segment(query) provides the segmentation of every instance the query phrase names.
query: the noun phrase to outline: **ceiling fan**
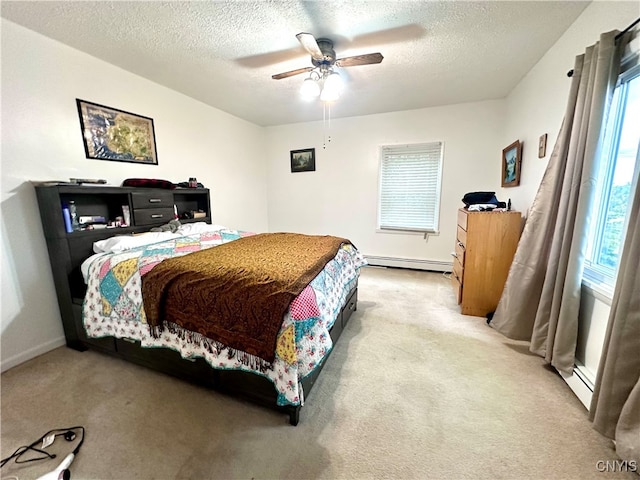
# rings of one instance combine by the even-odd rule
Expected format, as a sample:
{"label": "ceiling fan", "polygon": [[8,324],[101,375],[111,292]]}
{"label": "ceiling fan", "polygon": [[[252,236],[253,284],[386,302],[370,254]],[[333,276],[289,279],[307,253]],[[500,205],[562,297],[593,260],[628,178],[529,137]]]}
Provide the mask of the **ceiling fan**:
{"label": "ceiling fan", "polygon": [[330,39],[324,38],[315,39],[314,35],[307,33],[300,33],[295,36],[303,47],[311,56],[311,62],[314,67],[306,67],[277,74],[271,77],[277,80],[308,72],[315,70],[319,70],[323,73],[331,72],[334,66],[341,67],[347,67],[380,63],[383,59],[382,53],[373,53],[353,56],[336,59],[336,54],[333,48],[333,43]]}

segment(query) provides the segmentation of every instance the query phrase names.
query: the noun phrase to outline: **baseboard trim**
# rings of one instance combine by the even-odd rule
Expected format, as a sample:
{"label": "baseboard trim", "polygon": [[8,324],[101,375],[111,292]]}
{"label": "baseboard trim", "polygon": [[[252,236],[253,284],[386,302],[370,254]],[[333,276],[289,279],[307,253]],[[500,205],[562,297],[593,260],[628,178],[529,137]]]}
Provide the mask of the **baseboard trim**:
{"label": "baseboard trim", "polygon": [[588,411],[590,408],[591,400],[593,395],[594,385],[583,371],[583,365],[575,365],[573,373],[571,375],[558,371],[569,387],[574,393],[585,407]]}
{"label": "baseboard trim", "polygon": [[364,255],[369,265],[376,266],[396,267],[414,269],[445,272],[451,272],[453,266],[452,262],[448,262],[428,260],[378,256],[368,255]]}
{"label": "baseboard trim", "polygon": [[14,367],[34,358],[66,344],[65,336],[63,336],[49,341],[13,356],[7,359],[2,359],[0,366],[0,371],[4,372]]}

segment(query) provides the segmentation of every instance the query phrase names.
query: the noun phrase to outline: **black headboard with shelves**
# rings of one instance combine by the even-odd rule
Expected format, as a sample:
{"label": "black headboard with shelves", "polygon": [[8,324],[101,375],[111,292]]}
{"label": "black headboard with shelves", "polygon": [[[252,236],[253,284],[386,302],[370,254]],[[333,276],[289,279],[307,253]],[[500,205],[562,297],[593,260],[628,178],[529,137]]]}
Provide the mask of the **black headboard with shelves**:
{"label": "black headboard with shelves", "polygon": [[[176,210],[182,223],[199,221],[211,223],[210,193],[206,188],[179,188],[172,190],[128,187],[67,185],[36,185],[35,189],[59,305],[68,346],[80,348],[80,340],[87,339],[77,326],[81,324],[76,317],[86,289],[80,269],[82,262],[93,254],[93,243],[113,236],[145,232],[153,228],[167,223],[174,218]],[[123,206],[128,207],[130,214],[130,226],[108,228],[91,228],[87,226],[78,231],[66,232],[62,206],[75,202],[78,216],[102,216],[110,223],[123,216]],[[194,211],[204,212],[204,217],[192,219],[183,218]]]}

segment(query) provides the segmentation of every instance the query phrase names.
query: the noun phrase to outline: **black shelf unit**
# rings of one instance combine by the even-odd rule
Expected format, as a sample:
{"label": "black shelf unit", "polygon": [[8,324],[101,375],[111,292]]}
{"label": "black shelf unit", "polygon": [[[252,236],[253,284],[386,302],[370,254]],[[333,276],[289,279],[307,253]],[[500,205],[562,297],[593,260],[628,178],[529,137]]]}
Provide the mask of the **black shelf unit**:
{"label": "black shelf unit", "polygon": [[[92,339],[87,337],[82,327],[81,308],[86,289],[80,269],[81,263],[93,253],[93,243],[111,236],[145,232],[154,227],[162,225],[174,218],[174,204],[180,217],[193,210],[205,212],[205,217],[193,219],[180,218],[181,223],[202,221],[211,224],[210,191],[205,188],[177,188],[173,190],[129,187],[73,185],[36,185],[35,190],[42,222],[44,236],[46,240],[67,345],[78,350],[86,350],[87,344],[102,349],[110,350],[113,339]],[[62,208],[71,201],[75,202],[78,216],[102,216],[110,222],[123,215],[123,206],[128,206],[132,224],[125,227],[90,229],[66,232]]]}

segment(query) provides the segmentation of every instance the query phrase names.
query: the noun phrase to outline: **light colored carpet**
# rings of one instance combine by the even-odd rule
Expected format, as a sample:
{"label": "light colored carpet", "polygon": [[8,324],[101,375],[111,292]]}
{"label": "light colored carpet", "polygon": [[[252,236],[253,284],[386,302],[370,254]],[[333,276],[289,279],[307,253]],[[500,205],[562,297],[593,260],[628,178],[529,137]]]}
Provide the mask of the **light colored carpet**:
{"label": "light colored carpet", "polygon": [[[527,479],[581,479],[632,478],[636,475],[600,473],[596,462],[617,459],[610,442],[591,428],[585,409],[557,374],[545,366],[542,359],[529,353],[525,343],[510,341],[487,326],[483,318],[459,315],[449,280],[439,273],[368,267],[361,272],[358,307],[306,402],[298,427],[289,426],[287,416],[102,354],[59,348],[2,374],[1,411],[2,458],[53,428],[82,424],[87,432],[85,443],[71,468],[73,479],[270,478]],[[2,469],[2,477],[33,478],[57,466],[56,459],[20,467],[10,463]],[[65,447],[63,439],[53,446]]]}

